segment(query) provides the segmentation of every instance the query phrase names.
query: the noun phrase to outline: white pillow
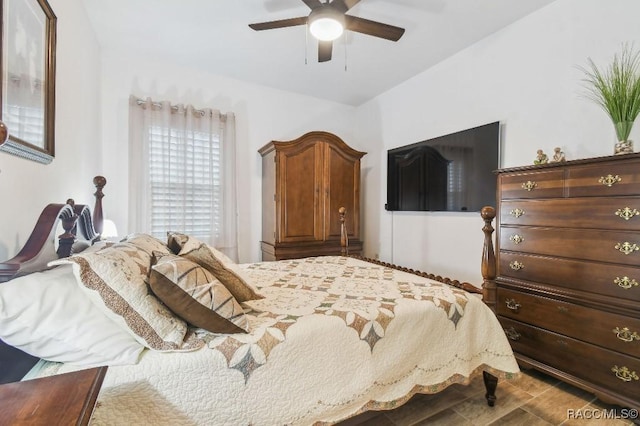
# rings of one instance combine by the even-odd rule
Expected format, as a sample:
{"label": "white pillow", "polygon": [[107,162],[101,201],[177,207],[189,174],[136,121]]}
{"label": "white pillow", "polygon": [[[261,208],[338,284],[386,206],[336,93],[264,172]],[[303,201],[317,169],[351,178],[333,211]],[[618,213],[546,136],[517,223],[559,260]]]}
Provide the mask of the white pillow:
{"label": "white pillow", "polygon": [[78,286],[71,265],[62,265],[52,269],[16,278],[0,285],[0,338],[7,343],[32,355],[47,360],[89,367],[103,365],[114,365],[135,364],[144,347],[97,308]]}

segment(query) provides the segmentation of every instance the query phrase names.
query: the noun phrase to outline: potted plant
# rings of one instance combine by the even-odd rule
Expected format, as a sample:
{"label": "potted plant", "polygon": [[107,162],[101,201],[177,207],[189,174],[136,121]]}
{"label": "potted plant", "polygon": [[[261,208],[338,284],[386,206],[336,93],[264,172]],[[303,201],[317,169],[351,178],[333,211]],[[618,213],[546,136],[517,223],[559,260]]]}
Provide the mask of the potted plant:
{"label": "potted plant", "polygon": [[640,52],[635,52],[631,46],[624,45],[621,54],[615,54],[612,63],[606,68],[602,70],[598,68],[592,59],[588,58],[589,68],[581,68],[585,74],[584,82],[587,90],[587,97],[597,103],[612,119],[618,141],[615,145],[614,154],[620,154],[633,152],[633,144],[629,136],[635,120],[640,112]]}

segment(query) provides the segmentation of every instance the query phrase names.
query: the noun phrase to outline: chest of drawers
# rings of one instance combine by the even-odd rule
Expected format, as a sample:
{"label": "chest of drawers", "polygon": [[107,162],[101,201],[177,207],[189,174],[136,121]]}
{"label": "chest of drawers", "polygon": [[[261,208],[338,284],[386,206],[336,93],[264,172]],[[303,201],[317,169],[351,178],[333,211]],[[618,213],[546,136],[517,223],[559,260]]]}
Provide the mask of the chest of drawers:
{"label": "chest of drawers", "polygon": [[537,368],[592,392],[605,401],[633,408],[640,408],[640,154],[623,155],[498,170],[498,196],[496,237],[497,271],[495,282],[495,309],[521,365]]}

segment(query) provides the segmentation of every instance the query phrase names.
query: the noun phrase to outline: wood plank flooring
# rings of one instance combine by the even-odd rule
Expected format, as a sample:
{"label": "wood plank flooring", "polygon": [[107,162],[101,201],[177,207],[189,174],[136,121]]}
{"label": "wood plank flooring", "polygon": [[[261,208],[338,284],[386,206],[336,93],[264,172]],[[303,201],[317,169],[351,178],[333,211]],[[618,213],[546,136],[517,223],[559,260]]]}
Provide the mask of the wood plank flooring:
{"label": "wood plank flooring", "polygon": [[390,411],[364,413],[340,423],[339,426],[412,426],[431,425],[480,426],[490,425],[495,426],[538,426],[561,425],[565,426],[586,425],[598,425],[617,426],[640,425],[640,419],[621,418],[630,411],[622,411],[621,407],[604,404],[589,393],[534,370],[527,370],[517,379],[509,382],[501,381],[496,392],[497,400],[494,407],[488,407],[484,395],[485,391],[481,376],[468,386],[454,385],[439,394],[431,395],[416,395],[403,406]]}

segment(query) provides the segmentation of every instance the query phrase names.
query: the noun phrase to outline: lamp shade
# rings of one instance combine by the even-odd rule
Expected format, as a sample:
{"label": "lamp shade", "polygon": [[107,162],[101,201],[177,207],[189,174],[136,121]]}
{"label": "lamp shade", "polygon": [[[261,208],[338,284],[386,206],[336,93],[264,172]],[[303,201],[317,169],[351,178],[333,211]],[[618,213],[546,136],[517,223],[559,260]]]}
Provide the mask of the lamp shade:
{"label": "lamp shade", "polygon": [[102,238],[106,239],[111,238],[115,238],[118,236],[118,232],[115,223],[111,220],[104,220],[103,225],[103,231],[101,235]]}
{"label": "lamp shade", "polygon": [[322,8],[322,9],[313,10],[309,17],[309,29],[312,35],[316,38],[323,41],[332,41],[341,36],[344,30],[344,19],[343,15],[331,9]]}

